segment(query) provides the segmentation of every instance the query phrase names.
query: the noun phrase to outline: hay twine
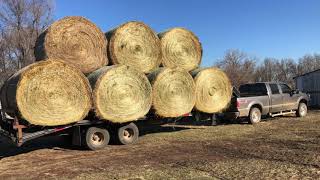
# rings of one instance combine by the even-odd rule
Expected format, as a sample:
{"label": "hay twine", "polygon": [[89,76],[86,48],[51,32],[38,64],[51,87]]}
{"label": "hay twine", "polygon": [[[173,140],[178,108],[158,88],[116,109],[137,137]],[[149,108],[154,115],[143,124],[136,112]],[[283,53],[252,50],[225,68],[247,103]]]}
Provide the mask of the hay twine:
{"label": "hay twine", "polygon": [[[73,123],[82,120],[88,113],[91,107],[91,89],[88,81],[84,75],[76,68],[68,65],[63,61],[56,59],[48,59],[48,60],[35,63],[24,68],[19,71],[7,80],[1,94],[1,99],[5,103],[6,109],[9,113],[12,112],[34,125],[49,126],[63,125]],[[16,102],[12,100],[16,98]]]}
{"label": "hay twine", "polygon": [[195,108],[200,111],[208,113],[215,113],[223,111],[227,107],[230,102],[232,94],[232,86],[228,77],[223,71],[218,68],[206,68],[202,69],[198,69],[192,72],[195,81],[196,87],[196,101]]}
{"label": "hay twine", "polygon": [[141,22],[136,22],[134,21],[123,24],[117,28],[106,33],[106,35],[109,40],[108,54],[113,64],[121,64],[130,66],[135,68],[145,73],[149,73],[155,69],[160,65],[161,61],[161,55],[160,40],[152,29],[145,24]]}
{"label": "hay twine", "polygon": [[160,68],[160,69],[148,75],[148,77],[151,82],[153,89],[153,108],[155,111],[155,113],[163,117],[177,117],[185,114],[191,112],[195,104],[195,85],[191,75],[187,72],[179,68],[173,68],[175,69],[167,68]]}
{"label": "hay twine", "polygon": [[84,73],[89,73],[107,64],[108,62],[106,49],[107,47],[107,41],[103,32],[94,24],[88,20],[82,17],[74,16],[69,16],[71,17],[66,17],[53,23],[46,31],[41,34],[37,40],[35,50],[35,55],[37,60],[42,60],[46,58],[55,58],[63,60],[79,68]]}
{"label": "hay twine", "polygon": [[95,112],[97,116],[101,119],[108,120],[115,123],[123,123],[135,120],[137,120],[147,114],[151,107],[152,100],[152,96],[151,92],[152,90],[151,85],[148,80],[146,76],[141,72],[132,67],[127,66],[123,65],[115,65],[113,66],[107,66],[100,69],[90,74],[88,77],[89,80],[93,89],[93,97]]}
{"label": "hay twine", "polygon": [[198,67],[201,62],[202,52],[202,48],[198,38],[190,31],[183,28],[174,28],[159,34],[161,41],[162,56],[163,56],[162,64],[166,67],[174,68],[175,67],[179,67],[188,71],[194,70]]}

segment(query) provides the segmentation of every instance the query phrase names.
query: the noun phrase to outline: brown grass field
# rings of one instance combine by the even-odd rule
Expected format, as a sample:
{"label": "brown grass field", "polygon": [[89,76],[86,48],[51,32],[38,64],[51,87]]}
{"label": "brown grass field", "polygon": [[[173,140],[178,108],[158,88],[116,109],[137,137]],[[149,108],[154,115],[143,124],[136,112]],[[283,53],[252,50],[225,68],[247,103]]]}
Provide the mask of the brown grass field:
{"label": "brown grass field", "polygon": [[149,129],[142,130],[142,135],[136,144],[125,146],[111,145],[100,151],[89,151],[75,148],[69,145],[64,137],[47,137],[32,141],[21,148],[16,148],[0,137],[0,179],[134,179],[291,179],[320,179],[320,111],[311,111],[306,118],[285,117],[269,119],[255,126],[244,123],[222,125],[218,126],[192,125],[181,125],[174,128],[170,125]]}

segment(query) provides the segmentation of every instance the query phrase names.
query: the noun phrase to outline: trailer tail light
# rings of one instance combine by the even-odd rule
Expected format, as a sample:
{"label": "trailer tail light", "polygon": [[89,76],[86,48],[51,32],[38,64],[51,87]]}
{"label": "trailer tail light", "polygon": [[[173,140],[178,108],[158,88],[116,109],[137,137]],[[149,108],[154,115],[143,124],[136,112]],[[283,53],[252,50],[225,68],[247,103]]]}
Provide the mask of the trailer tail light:
{"label": "trailer tail light", "polygon": [[236,105],[237,108],[240,108],[240,104],[239,100],[237,100]]}

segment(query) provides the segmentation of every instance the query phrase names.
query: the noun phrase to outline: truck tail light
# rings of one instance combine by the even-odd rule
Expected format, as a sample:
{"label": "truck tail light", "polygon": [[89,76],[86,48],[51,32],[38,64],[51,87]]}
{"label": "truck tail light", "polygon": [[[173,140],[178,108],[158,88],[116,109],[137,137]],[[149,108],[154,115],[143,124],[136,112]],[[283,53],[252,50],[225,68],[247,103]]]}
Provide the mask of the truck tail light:
{"label": "truck tail light", "polygon": [[237,100],[236,105],[237,109],[238,108],[240,107],[240,103],[239,100]]}

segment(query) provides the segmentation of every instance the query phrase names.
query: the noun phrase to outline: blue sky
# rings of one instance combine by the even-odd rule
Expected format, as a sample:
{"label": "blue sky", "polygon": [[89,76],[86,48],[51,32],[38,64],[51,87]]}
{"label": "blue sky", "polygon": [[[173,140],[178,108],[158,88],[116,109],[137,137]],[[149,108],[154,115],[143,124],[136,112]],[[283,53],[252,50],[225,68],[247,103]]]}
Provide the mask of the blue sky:
{"label": "blue sky", "polygon": [[197,35],[202,43],[204,53],[202,63],[203,66],[210,66],[214,64],[218,58],[222,58],[227,49],[239,49],[251,55],[262,59],[266,57],[287,58],[287,57],[296,59],[306,54],[320,53],[320,0],[164,0],[160,1],[144,0],[115,0],[111,1],[105,0],[56,0],[55,5],[55,18],[59,19],[65,16],[76,15],[84,16],[98,25],[103,31],[107,31],[127,21],[134,20],[143,21],[157,32],[160,32],[173,27],[184,27],[189,29]]}

